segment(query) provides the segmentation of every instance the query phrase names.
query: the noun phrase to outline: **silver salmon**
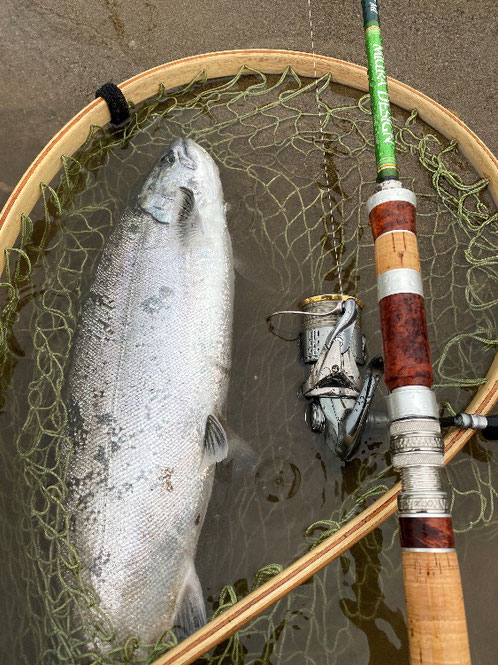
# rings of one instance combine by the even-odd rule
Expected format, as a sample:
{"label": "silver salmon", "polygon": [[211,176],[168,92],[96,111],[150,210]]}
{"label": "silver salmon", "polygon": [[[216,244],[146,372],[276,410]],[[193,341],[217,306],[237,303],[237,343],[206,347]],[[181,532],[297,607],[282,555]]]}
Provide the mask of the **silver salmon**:
{"label": "silver salmon", "polygon": [[117,644],[136,634],[145,644],[156,640],[164,630],[174,627],[189,635],[206,621],[202,589],[193,563],[212,488],[215,464],[227,455],[227,440],[219,419],[226,397],[230,370],[233,293],[232,253],[218,169],[209,154],[192,140],[175,139],[159,159],[144,184],[135,206],[125,211],[108,238],[78,325],[65,388],[73,448],[70,459],[68,503],[72,541],[79,555],[83,579],[99,596],[99,605],[113,624]]}

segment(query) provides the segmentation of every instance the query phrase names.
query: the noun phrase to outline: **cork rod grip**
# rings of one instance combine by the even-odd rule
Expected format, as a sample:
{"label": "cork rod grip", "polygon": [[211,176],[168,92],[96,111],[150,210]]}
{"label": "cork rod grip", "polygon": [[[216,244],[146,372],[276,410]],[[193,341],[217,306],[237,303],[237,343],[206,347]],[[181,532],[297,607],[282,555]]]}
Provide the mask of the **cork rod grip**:
{"label": "cork rod grip", "polygon": [[461,582],[457,556],[455,551],[440,553],[403,551],[402,556],[411,665],[467,665],[471,663]]}
{"label": "cork rod grip", "polygon": [[388,403],[393,466],[400,472],[402,490],[398,499],[399,519],[411,665],[471,665],[462,589],[450,512],[443,476],[443,444],[440,431],[437,402],[431,388],[433,379],[416,234],[415,213],[416,197],[399,183],[383,189],[370,199],[369,219],[375,244],[375,255],[386,383],[389,389]]}
{"label": "cork rod grip", "polygon": [[[403,549],[402,556],[411,665],[471,665],[464,604],[457,555],[454,549],[454,535],[450,516],[422,516],[399,516],[400,542]],[[442,551],[429,551],[438,549]]]}

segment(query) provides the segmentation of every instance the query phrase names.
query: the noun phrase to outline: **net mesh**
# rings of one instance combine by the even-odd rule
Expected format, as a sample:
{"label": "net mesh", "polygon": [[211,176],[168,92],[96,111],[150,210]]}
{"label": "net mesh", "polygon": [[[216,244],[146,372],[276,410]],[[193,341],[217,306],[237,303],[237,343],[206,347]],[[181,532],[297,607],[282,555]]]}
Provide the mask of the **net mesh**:
{"label": "net mesh", "polygon": [[[368,97],[332,82],[328,76],[315,80],[300,78],[290,68],[278,77],[243,68],[234,78],[209,81],[202,72],[190,84],[170,92],[162,86],[157,95],[132,109],[131,124],[119,132],[93,126],[85,145],[72,157],[65,157],[59,183],[42,185],[39,211],[24,217],[18,246],[8,251],[0,323],[1,401],[0,590],[6,599],[0,617],[9,637],[1,641],[4,662],[110,664],[151,662],[177,640],[168,630],[154,645],[142,645],[137,634],[123,644],[115,643],[111,622],[99,609],[99,599],[81,580],[78,555],[69,539],[65,477],[72,458],[66,434],[67,413],[62,394],[66,362],[83,300],[109,231],[162,149],[176,136],[191,137],[206,148],[220,165],[236,265],[234,353],[228,412],[230,427],[256,451],[258,467],[235,481],[230,463],[219,469],[196,564],[212,615],[218,614],[321,539],[333,532],[394,483],[384,433],[370,432],[357,459],[345,466],[323,449],[321,438],[308,430],[303,418],[304,405],[297,394],[305,373],[298,361],[298,347],[269,335],[264,319],[273,311],[295,307],[297,301],[319,292],[338,292],[338,255],[344,292],[360,297],[365,304],[362,321],[371,354],[380,351],[373,245],[363,206],[375,189],[373,170],[374,158]],[[453,412],[463,409],[488,368],[496,345],[496,212],[483,181],[462,158],[455,143],[444,140],[412,114],[394,108],[396,139],[403,182],[418,195],[417,225],[438,400]],[[273,663],[402,662],[408,654],[395,520],[389,520],[307,584],[301,586],[205,658],[208,663]],[[450,468],[456,531],[462,534],[464,565],[473,543],[496,542],[498,522],[494,508],[498,473],[495,457],[484,441],[474,440]],[[93,637],[108,645],[104,652],[86,646]]]}

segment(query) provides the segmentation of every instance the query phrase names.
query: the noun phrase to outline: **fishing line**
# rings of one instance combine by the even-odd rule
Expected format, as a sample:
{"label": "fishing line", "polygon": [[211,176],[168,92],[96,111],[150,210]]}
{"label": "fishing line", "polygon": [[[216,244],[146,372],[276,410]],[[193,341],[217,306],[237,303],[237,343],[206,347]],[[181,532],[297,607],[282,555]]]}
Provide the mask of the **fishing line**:
{"label": "fishing line", "polygon": [[273,335],[284,341],[288,341],[290,342],[300,340],[300,335],[299,333],[295,336],[291,338],[285,337],[279,333],[273,324],[272,321],[274,317],[282,315],[294,315],[302,317],[319,318],[325,318],[333,314],[335,310],[330,310],[323,312],[311,312],[300,310],[281,310],[273,313],[266,318],[266,322],[269,330]]}
{"label": "fishing line", "polygon": [[333,209],[331,195],[331,189],[327,166],[326,155],[326,139],[322,121],[322,111],[319,99],[318,80],[316,65],[314,39],[314,28],[312,10],[312,4],[311,0],[307,0],[308,4],[308,16],[310,32],[311,47],[313,58],[314,77],[317,82],[315,90],[315,98],[317,106],[319,127],[324,147],[323,154],[323,170],[325,175],[327,195],[329,206],[329,210],[332,233],[327,232],[326,235],[330,237],[332,235],[335,258],[337,267],[339,286],[339,292],[343,294],[343,286],[341,268],[339,257],[338,247],[333,215]]}

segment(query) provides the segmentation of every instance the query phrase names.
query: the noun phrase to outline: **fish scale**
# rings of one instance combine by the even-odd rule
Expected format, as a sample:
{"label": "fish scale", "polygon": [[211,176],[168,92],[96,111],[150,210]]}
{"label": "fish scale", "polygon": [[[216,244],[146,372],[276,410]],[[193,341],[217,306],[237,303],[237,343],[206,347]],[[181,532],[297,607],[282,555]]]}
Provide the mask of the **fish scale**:
{"label": "fish scale", "polygon": [[[186,634],[205,620],[204,605],[194,563],[196,547],[211,493],[216,459],[226,454],[226,442],[205,435],[208,417],[221,415],[226,397],[230,364],[233,293],[232,255],[217,167],[207,153],[191,140],[176,140],[164,154],[177,156],[174,163],[159,161],[146,181],[135,208],[124,212],[108,239],[78,325],[66,387],[66,396],[70,418],[70,436],[73,446],[69,475],[69,504],[72,541],[79,554],[84,581],[97,592],[100,607],[112,621],[117,644],[136,634],[144,643],[155,641],[163,631],[179,623]],[[188,188],[194,198],[187,202],[190,212],[178,214],[177,194],[181,186]],[[220,451],[206,451],[205,438],[220,444]],[[161,207],[155,218],[158,200]]]}

